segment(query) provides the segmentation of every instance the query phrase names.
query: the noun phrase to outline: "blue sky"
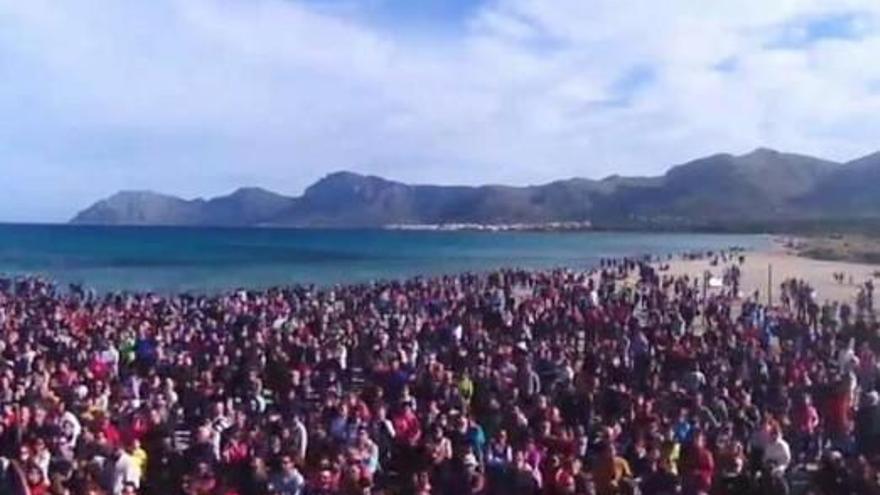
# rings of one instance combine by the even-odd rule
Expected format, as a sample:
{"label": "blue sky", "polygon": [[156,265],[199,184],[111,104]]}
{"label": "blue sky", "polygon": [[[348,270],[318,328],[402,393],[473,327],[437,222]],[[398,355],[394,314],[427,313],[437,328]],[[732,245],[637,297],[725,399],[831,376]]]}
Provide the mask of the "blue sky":
{"label": "blue sky", "polygon": [[146,3],[129,0],[0,0],[0,203],[0,221],[64,221],[90,202],[121,189],[150,189],[190,197],[224,194],[240,186],[257,185],[292,195],[329,172],[346,169],[412,182],[529,184],[573,176],[599,177],[611,174],[657,174],[674,164],[719,151],[740,153],[762,145],[845,161],[879,149],[875,130],[880,126],[880,3],[875,0],[664,0],[152,0]]}
{"label": "blue sky", "polygon": [[363,0],[359,1],[347,0],[307,0],[305,4],[332,14],[349,14],[357,16],[359,20],[366,20],[393,29],[414,27],[431,31],[450,32],[458,31],[472,16],[485,6],[486,2],[482,0]]}

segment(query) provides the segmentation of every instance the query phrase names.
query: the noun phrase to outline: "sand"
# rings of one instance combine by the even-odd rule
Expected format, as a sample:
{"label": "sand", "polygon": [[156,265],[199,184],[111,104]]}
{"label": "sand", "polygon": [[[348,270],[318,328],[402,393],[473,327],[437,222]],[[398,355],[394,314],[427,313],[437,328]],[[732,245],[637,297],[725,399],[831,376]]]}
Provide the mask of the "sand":
{"label": "sand", "polygon": [[[779,286],[784,279],[796,278],[804,280],[816,289],[819,302],[832,301],[855,303],[859,288],[866,280],[873,279],[875,286],[880,285],[880,278],[874,277],[876,271],[880,275],[880,265],[833,261],[821,261],[800,256],[776,242],[770,249],[744,253],[746,260],[742,267],[741,290],[742,295],[751,295],[758,289],[761,302],[766,303],[768,290],[768,272],[772,270],[772,294],[773,304],[778,304]],[[669,270],[664,274],[687,275],[701,278],[707,269],[715,276],[721,277],[725,265],[711,266],[710,259],[696,260],[685,260],[677,259],[668,262]],[[842,285],[834,280],[833,273],[845,273],[845,281]],[[849,285],[850,277],[853,283]]]}

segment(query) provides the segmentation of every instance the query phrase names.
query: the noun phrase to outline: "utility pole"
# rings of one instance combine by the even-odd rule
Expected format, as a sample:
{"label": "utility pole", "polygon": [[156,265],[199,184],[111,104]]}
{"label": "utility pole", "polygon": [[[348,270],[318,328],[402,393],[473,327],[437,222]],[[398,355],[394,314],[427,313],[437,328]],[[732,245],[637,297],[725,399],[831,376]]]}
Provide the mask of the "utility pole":
{"label": "utility pole", "polygon": [[768,307],[772,307],[772,284],[773,286],[772,277],[772,264],[768,264]]}

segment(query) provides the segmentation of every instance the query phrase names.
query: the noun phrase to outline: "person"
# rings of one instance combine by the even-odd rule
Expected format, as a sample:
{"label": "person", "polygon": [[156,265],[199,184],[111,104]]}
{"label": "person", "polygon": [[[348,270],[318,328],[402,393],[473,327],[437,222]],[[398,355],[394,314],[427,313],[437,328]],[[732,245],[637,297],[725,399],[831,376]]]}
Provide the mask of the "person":
{"label": "person", "polygon": [[763,447],[763,465],[771,467],[771,473],[775,475],[784,475],[791,461],[791,453],[789,445],[782,437],[781,430],[778,424],[774,424],[770,426],[768,433],[769,435],[768,440]]}
{"label": "person", "polygon": [[674,470],[668,459],[662,458],[658,449],[656,449],[650,453],[650,463],[648,471],[645,473],[641,481],[641,492],[645,495],[676,495],[682,492],[681,482]]}
{"label": "person", "polygon": [[[431,495],[433,492],[433,488],[430,482],[430,478],[427,472],[422,471],[417,473],[413,477],[412,488],[411,490],[414,495]],[[522,492],[527,494],[530,492]]]}
{"label": "person", "polygon": [[751,493],[754,487],[752,481],[744,469],[745,460],[741,457],[734,457],[717,478],[711,491],[712,495],[737,495]]}
{"label": "person", "polygon": [[[251,457],[250,464],[250,468],[241,482],[242,492],[260,494],[268,492],[271,483],[269,469],[263,457],[256,455]],[[213,479],[213,476],[206,464],[203,473]]]}
{"label": "person", "polygon": [[404,401],[401,406],[399,412],[394,418],[393,423],[396,441],[401,444],[406,446],[413,447],[417,445],[421,439],[422,434],[420,422],[413,409],[411,401]]}
{"label": "person", "polygon": [[509,443],[508,435],[506,430],[502,429],[491,439],[487,448],[486,457],[486,465],[490,468],[495,468],[502,469],[513,461],[513,451],[512,447]]}
{"label": "person", "polygon": [[817,410],[813,403],[811,394],[804,394],[800,401],[793,411],[792,418],[794,429],[797,455],[801,461],[814,460],[819,453],[819,447],[821,442],[817,437],[820,424],[820,418]]}
{"label": "person", "polygon": [[629,464],[624,458],[617,456],[616,449],[612,442],[607,442],[600,447],[600,454],[593,472],[593,479],[596,485],[596,490],[598,495],[615,495],[624,493],[624,485],[632,479],[632,474]]}
{"label": "person", "polygon": [[864,395],[863,403],[859,409],[856,416],[856,426],[855,431],[858,450],[869,458],[873,458],[880,453],[880,394],[876,391],[871,391]]}
{"label": "person", "polygon": [[683,460],[684,492],[690,494],[706,493],[711,488],[714,477],[715,465],[714,458],[711,452],[706,446],[704,432],[696,432]]}
{"label": "person", "polygon": [[519,450],[514,453],[514,462],[512,468],[509,473],[509,479],[506,485],[510,493],[526,495],[537,495],[540,491],[542,487],[542,478],[538,470],[527,462],[527,458],[525,452]]}
{"label": "person", "polygon": [[29,489],[30,481],[18,461],[4,457],[0,457],[0,493],[7,493],[11,495],[29,495]]}
{"label": "person", "polygon": [[291,443],[290,447],[293,453],[296,462],[303,462],[305,459],[308,447],[308,432],[306,427],[299,415],[295,415],[292,422],[291,429],[292,434],[290,438]]}
{"label": "person", "polygon": [[120,495],[125,485],[131,484],[138,488],[140,483],[141,470],[136,459],[120,445],[118,445],[111,456],[106,460],[106,464],[109,478],[109,484],[110,492],[114,495]]}
{"label": "person", "polygon": [[269,490],[273,493],[279,495],[303,495],[306,483],[304,478],[297,468],[292,455],[288,454],[281,457],[281,465],[280,469],[271,479],[269,483]]}
{"label": "person", "polygon": [[28,495],[50,495],[49,493],[50,485],[41,468],[36,463],[30,463],[25,467],[26,489],[25,493]]}

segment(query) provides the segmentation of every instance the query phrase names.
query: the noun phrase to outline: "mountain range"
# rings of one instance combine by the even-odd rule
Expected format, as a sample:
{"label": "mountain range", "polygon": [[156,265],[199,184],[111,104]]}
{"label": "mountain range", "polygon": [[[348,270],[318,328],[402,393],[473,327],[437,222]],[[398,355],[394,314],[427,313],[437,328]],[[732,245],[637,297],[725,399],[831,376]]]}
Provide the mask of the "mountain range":
{"label": "mountain range", "polygon": [[148,191],[122,191],[79,212],[70,223],[105,225],[254,226],[354,228],[395,225],[471,223],[476,224],[537,224],[553,222],[589,222],[597,228],[710,228],[714,226],[759,225],[783,222],[880,219],[880,152],[845,163],[760,148],[744,155],[716,154],[673,167],[658,177],[629,177],[613,176],[598,180],[575,178],[540,185],[520,187],[493,185],[475,187],[459,186],[413,185],[350,172],[335,172],[311,185],[299,196],[288,196],[258,188],[242,188],[224,197],[189,200]]}

